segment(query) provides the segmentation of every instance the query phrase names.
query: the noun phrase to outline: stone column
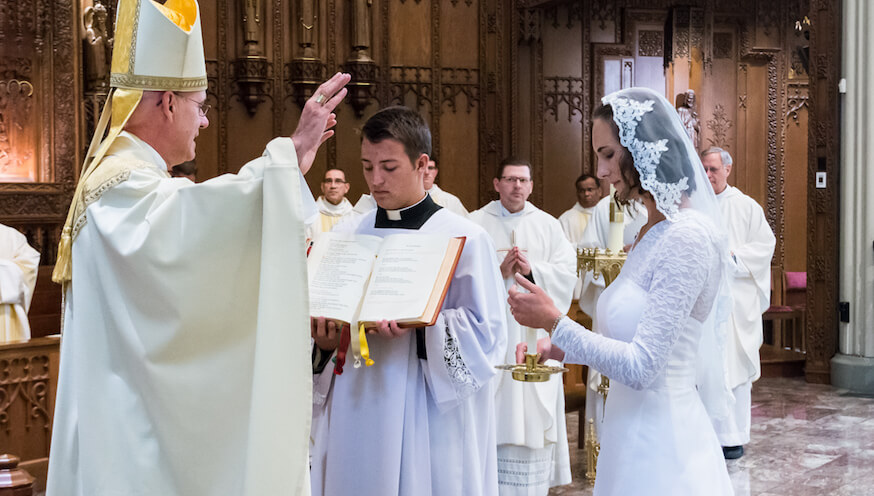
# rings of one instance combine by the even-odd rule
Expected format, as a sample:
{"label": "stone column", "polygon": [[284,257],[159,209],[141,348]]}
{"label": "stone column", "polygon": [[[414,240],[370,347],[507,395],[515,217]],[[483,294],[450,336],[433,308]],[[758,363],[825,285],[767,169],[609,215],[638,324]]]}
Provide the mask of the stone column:
{"label": "stone column", "polygon": [[832,360],[832,383],[836,386],[860,392],[874,393],[874,76],[874,35],[870,28],[874,20],[874,6],[867,0],[844,0],[843,19],[842,74],[846,82],[846,91],[842,103],[840,203],[840,301],[849,303],[849,322],[839,323],[838,352]]}

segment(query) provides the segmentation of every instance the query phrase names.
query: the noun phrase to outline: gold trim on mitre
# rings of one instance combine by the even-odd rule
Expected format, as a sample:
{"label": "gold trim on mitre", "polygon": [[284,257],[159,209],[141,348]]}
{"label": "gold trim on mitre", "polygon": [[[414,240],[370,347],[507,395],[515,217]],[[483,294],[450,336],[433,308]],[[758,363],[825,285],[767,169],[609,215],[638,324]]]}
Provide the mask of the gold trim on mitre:
{"label": "gold trim on mitre", "polygon": [[88,150],[60,239],[57,260],[52,277],[54,281],[62,284],[70,281],[72,276],[72,245],[79,227],[84,226],[86,203],[83,191],[88,178],[101,166],[103,158],[141,101],[144,91],[199,91],[208,89],[199,8],[196,0],[169,0],[162,5],[152,0],[119,0],[110,81],[111,91]]}
{"label": "gold trim on mitre", "polygon": [[198,91],[207,89],[207,78],[199,7],[196,0],[169,0],[162,5],[152,0],[120,0],[117,24],[122,28],[120,34],[118,27],[115,46],[118,51],[114,53],[110,81],[111,86],[123,88],[135,88],[158,91]]}

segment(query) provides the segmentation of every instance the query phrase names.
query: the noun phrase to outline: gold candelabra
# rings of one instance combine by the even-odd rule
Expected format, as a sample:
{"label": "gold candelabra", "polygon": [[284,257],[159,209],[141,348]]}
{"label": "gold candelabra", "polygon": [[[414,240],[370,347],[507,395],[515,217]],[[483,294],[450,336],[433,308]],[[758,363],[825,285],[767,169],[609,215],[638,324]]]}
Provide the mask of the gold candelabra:
{"label": "gold candelabra", "polygon": [[525,382],[547,382],[552,374],[568,372],[568,368],[547,365],[538,363],[538,359],[540,358],[540,354],[525,353],[525,363],[521,364],[508,364],[495,366],[500,370],[510,371],[514,380]]}
{"label": "gold candelabra", "polygon": [[[577,263],[577,270],[581,276],[588,272],[592,272],[594,279],[604,278],[605,286],[609,286],[618,276],[626,260],[626,254],[621,250],[616,252],[594,248],[578,250]],[[596,469],[597,459],[600,451],[600,447],[595,430],[593,419],[589,419],[585,449],[587,464],[586,479],[593,482],[596,477]],[[600,383],[597,389],[602,398],[603,404],[606,407],[606,401],[609,390],[609,378],[602,374]],[[602,407],[602,416],[604,411]]]}

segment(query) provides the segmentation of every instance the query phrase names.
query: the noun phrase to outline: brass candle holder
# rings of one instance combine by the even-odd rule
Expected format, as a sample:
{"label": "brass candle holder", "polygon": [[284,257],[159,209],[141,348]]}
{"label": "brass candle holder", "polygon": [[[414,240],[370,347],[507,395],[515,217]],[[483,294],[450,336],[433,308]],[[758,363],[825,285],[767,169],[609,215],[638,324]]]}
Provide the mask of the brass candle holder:
{"label": "brass candle holder", "polygon": [[[581,276],[588,272],[592,272],[594,280],[604,276],[605,287],[610,285],[618,276],[625,262],[627,255],[621,250],[614,252],[595,248],[578,250],[577,262],[577,270]],[[587,467],[585,478],[591,482],[595,481],[597,459],[600,452],[600,447],[595,430],[593,418],[588,420],[587,438],[585,444]],[[609,390],[609,378],[602,374],[600,383],[597,389],[602,398],[603,404],[606,407],[606,401]],[[602,407],[602,415],[605,410]]]}
{"label": "brass candle holder", "polygon": [[514,380],[525,382],[547,382],[552,374],[563,373],[569,370],[563,367],[549,366],[538,363],[538,359],[540,358],[540,354],[525,354],[525,364],[508,364],[495,366],[500,370],[510,371]]}

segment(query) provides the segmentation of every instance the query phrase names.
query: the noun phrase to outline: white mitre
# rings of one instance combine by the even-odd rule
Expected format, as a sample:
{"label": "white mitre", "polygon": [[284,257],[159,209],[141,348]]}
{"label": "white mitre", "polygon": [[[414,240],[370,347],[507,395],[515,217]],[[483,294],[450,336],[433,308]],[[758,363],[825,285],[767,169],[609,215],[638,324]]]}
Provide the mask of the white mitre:
{"label": "white mitre", "polygon": [[168,0],[162,5],[152,0],[118,0],[110,82],[111,89],[87,153],[61,236],[56,264],[52,277],[56,283],[66,283],[72,279],[72,246],[76,233],[73,228],[84,215],[85,207],[82,188],[88,178],[100,167],[101,161],[141,101],[144,91],[172,91],[187,92],[207,90],[207,80],[199,7],[196,0]]}
{"label": "white mitre", "polygon": [[152,0],[120,0],[117,16],[110,82],[111,87],[150,90],[173,91],[198,91],[207,89],[207,79],[199,7],[196,0],[168,0],[163,6]]}

